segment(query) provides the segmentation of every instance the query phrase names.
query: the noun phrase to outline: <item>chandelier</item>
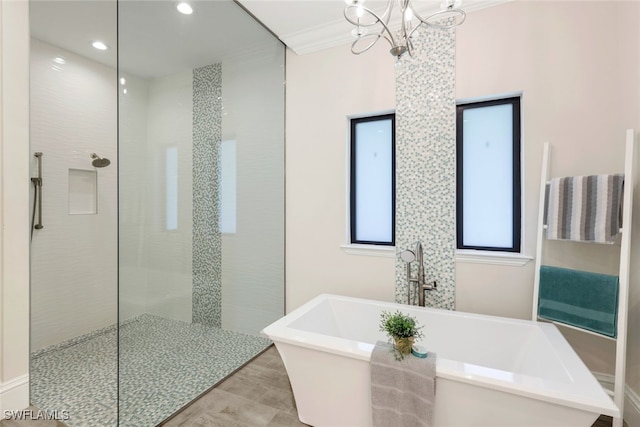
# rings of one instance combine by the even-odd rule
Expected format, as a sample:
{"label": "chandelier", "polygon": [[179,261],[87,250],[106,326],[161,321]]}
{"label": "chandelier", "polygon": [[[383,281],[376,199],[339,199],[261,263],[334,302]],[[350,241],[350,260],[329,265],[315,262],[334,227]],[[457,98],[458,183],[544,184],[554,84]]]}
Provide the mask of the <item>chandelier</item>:
{"label": "chandelier", "polygon": [[[387,40],[391,46],[390,53],[399,60],[403,54],[408,53],[413,57],[413,39],[418,35],[417,31],[423,24],[428,27],[447,29],[461,25],[466,17],[465,12],[459,8],[462,0],[444,0],[440,10],[424,18],[419,14],[409,0],[387,0],[386,8],[382,14],[378,14],[368,7],[364,6],[365,0],[346,0],[347,4],[344,10],[345,19],[356,27],[352,30],[352,34],[356,39],[351,46],[352,53],[359,54],[366,52],[381,39]],[[391,26],[389,22],[394,10],[394,6],[396,2],[400,10],[399,29],[395,31],[396,26]]]}

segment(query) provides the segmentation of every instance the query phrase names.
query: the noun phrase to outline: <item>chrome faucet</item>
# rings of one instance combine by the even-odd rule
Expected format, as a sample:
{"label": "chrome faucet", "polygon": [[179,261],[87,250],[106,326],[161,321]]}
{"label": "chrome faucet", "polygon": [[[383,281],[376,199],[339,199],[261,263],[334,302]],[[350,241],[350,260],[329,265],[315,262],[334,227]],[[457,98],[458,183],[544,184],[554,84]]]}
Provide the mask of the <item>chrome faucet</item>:
{"label": "chrome faucet", "polygon": [[[434,289],[438,286],[435,281],[429,282],[427,283],[425,279],[425,275],[423,259],[423,250],[421,242],[417,241],[414,252],[408,249],[404,251],[400,254],[402,260],[407,263],[407,280],[409,289],[408,290],[408,304],[412,304],[410,296],[411,292],[411,285],[414,284],[417,286],[418,298],[418,305],[425,307],[425,300],[424,291]],[[411,273],[411,263],[416,260],[418,264],[418,269],[417,276],[413,277]]]}

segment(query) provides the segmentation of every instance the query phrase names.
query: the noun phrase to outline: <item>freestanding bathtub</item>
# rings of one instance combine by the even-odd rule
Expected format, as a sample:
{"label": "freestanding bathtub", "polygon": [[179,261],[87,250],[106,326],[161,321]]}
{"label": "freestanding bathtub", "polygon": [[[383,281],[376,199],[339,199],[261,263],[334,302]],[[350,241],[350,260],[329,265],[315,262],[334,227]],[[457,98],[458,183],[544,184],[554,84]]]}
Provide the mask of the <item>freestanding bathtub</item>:
{"label": "freestanding bathtub", "polygon": [[380,312],[398,310],[413,315],[423,327],[425,337],[418,343],[437,354],[436,392],[434,427],[500,426],[509,427],[552,427],[591,426],[600,414],[619,416],[618,409],[554,325],[536,322],[426,308],[325,294],[315,298],[264,329],[263,333],[273,340],[282,358],[291,382],[300,420],[315,427],[371,426],[369,361],[375,341],[387,339],[379,329]]}

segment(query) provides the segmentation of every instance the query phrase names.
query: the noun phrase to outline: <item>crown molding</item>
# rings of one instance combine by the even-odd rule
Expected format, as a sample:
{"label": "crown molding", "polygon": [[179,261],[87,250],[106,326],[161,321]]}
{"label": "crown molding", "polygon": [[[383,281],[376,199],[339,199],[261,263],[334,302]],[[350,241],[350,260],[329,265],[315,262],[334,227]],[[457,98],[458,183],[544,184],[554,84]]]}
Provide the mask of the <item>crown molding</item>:
{"label": "crown molding", "polygon": [[[301,55],[315,52],[333,47],[352,43],[354,39],[351,34],[353,26],[344,19],[337,19],[328,23],[315,26],[299,31],[281,35],[279,39],[297,54]],[[468,13],[514,1],[515,0],[466,0],[463,4],[462,9]],[[420,7],[416,7],[417,12],[424,16],[437,11],[439,8],[433,7],[433,3],[425,3]]]}

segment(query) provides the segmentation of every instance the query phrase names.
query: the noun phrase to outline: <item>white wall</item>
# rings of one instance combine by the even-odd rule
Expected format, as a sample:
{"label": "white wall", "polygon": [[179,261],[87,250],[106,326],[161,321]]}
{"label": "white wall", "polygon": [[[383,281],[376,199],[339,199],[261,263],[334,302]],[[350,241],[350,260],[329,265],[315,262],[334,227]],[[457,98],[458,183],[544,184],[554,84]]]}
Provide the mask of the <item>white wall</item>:
{"label": "white wall", "polygon": [[[525,218],[524,240],[525,254],[534,256],[542,145],[546,140],[552,144],[551,167],[552,175],[574,175],[616,172],[623,169],[624,141],[625,129],[634,125],[628,118],[629,104],[624,102],[624,90],[633,82],[623,79],[619,32],[609,30],[593,31],[607,21],[615,26],[621,15],[616,7],[600,2],[577,3],[553,2],[516,2],[470,14],[470,18],[458,31],[456,79],[458,99],[522,91]],[[498,311],[502,314],[525,318],[530,318],[533,261],[523,268],[490,267],[467,264],[457,264],[458,309],[465,311]],[[562,254],[568,252],[582,262],[582,267],[613,274],[617,268],[618,258],[607,246],[564,243],[548,245],[550,259],[562,263]]]}
{"label": "white wall", "polygon": [[0,2],[0,187],[0,411],[25,409],[29,402],[29,245],[28,238],[29,222],[28,218],[29,154],[29,44],[28,3],[24,1],[4,1]]}
{"label": "white wall", "polygon": [[231,58],[222,62],[222,93],[223,99],[222,140],[236,140],[237,160],[237,223],[236,234],[222,234],[222,328],[256,335],[266,326],[281,317],[284,312],[284,137],[283,47],[275,42],[273,48],[245,57]]}
{"label": "white wall", "polygon": [[[34,231],[31,249],[31,350],[37,350],[115,323],[117,314],[117,141],[116,137],[117,121],[116,70],[32,38],[31,45],[31,152],[42,152],[42,216],[44,228]],[[69,191],[69,172],[70,168],[97,173],[97,214],[71,214]],[[104,168],[94,168],[91,164],[91,152],[110,159],[112,164]],[[29,160],[32,177],[37,175],[36,160],[32,156]],[[57,57],[64,57],[66,64],[58,64],[51,61]]]}
{"label": "white wall", "polygon": [[347,147],[347,115],[372,113],[395,108],[395,84],[394,61],[385,46],[377,46],[366,54],[354,56],[346,45],[302,56],[287,51],[286,154],[286,295],[287,311],[294,309],[320,293],[331,293],[393,301],[395,289],[395,258],[348,255],[340,246],[348,243],[346,231]]}
{"label": "white wall", "polygon": [[[640,128],[638,40],[639,4],[634,2],[516,2],[472,13],[457,33],[456,86],[459,99],[518,91],[522,91],[524,182],[525,254],[534,256],[542,146],[545,141],[551,144],[551,176],[560,176],[623,172],[625,129]],[[457,262],[457,310],[530,318],[532,298],[533,261],[522,267],[490,266]],[[545,263],[613,274],[617,274],[619,245],[615,247],[564,242],[548,242]],[[563,332],[593,372],[612,373],[614,348],[611,341],[571,331]],[[640,390],[639,376],[640,346],[630,333],[628,382],[636,391]],[[638,273],[636,269],[632,278],[632,311],[630,331],[638,327]],[[640,240],[635,238],[633,255],[640,249]]]}
{"label": "white wall", "polygon": [[[464,25],[458,28],[456,46],[456,95],[458,99],[523,90],[525,253],[535,254],[535,233],[542,144],[547,140],[554,145],[551,166],[553,173],[561,175],[608,173],[622,171],[625,130],[631,127],[640,128],[639,48],[638,23],[640,19],[639,5],[634,2],[535,2],[521,1],[470,13]],[[297,57],[289,51],[287,62],[287,311],[292,310],[319,293],[328,292],[392,301],[394,286],[394,259],[347,256],[339,249],[345,238],[345,194],[347,181],[345,159],[346,115],[395,108],[393,59],[382,45],[361,56],[352,56],[347,45]],[[521,267],[472,264],[456,262],[456,310],[524,318],[531,318],[533,261]],[[616,272],[618,258],[606,247],[561,243],[549,251],[548,258],[559,263],[606,272]],[[584,339],[567,332],[568,339],[594,371],[612,372],[612,344],[598,339]],[[640,390],[640,340],[630,333],[627,382],[637,394]],[[640,267],[633,263],[630,331],[640,329]],[[635,259],[640,246],[640,234],[635,229],[632,255]],[[636,209],[635,223],[640,215]]]}

